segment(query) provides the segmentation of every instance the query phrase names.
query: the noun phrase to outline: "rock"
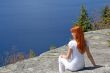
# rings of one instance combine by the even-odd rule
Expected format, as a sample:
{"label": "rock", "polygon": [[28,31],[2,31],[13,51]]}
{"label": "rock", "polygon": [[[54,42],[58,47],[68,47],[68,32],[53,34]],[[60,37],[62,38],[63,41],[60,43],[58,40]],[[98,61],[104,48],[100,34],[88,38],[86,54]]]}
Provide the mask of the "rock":
{"label": "rock", "polygon": [[[97,67],[93,67],[86,55],[85,53],[85,68],[82,70],[76,72],[72,72],[67,70],[63,73],[110,73],[110,47],[107,45],[109,45],[107,41],[110,40],[110,34],[109,36],[110,29],[102,29],[104,30],[100,30],[85,32],[84,35],[85,33],[85,38],[87,39],[89,43],[89,47],[92,54],[96,63],[99,66]],[[66,50],[67,47],[65,45],[56,49],[51,50],[41,54],[40,56],[33,58],[28,59],[23,61],[18,62],[14,64],[9,64],[11,65],[4,66],[0,68],[0,73],[59,73],[58,68],[58,58],[61,52],[66,52],[67,48]]]}

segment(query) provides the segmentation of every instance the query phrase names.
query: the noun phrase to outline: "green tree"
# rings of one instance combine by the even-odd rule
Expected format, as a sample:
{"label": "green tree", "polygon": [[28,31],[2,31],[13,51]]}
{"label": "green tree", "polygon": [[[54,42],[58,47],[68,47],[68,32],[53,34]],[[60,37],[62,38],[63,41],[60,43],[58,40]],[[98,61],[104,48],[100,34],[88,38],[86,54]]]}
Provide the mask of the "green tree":
{"label": "green tree", "polygon": [[31,49],[30,48],[29,57],[30,58],[32,58],[36,56],[36,53]]}
{"label": "green tree", "polygon": [[110,9],[108,5],[106,5],[102,11],[102,18],[108,18],[109,17],[110,19]]}
{"label": "green tree", "polygon": [[80,15],[78,22],[77,21],[76,25],[79,25],[83,27],[84,32],[88,31],[92,29],[92,25],[90,21],[90,17],[89,19],[87,11],[84,5],[82,5]]}
{"label": "green tree", "polygon": [[108,5],[106,5],[102,11],[102,19],[106,25],[109,21],[110,23],[110,9]]}
{"label": "green tree", "polygon": [[[103,9],[99,17],[99,20],[94,20],[93,25],[93,27],[92,28],[96,30],[99,29],[109,29],[110,27],[110,8],[107,4]],[[96,18],[96,17],[95,16],[95,18]]]}

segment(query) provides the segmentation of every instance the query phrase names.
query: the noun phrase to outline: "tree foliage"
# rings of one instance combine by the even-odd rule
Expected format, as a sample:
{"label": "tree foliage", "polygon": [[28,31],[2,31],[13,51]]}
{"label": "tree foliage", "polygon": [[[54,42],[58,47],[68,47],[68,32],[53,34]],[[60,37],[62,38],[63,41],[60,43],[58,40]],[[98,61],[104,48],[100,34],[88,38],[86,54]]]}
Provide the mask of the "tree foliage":
{"label": "tree foliage", "polygon": [[102,19],[106,25],[109,21],[110,23],[110,9],[108,5],[106,5],[102,11]]}
{"label": "tree foliage", "polygon": [[87,11],[84,5],[82,5],[80,15],[78,22],[75,24],[78,25],[82,26],[82,27],[84,31],[84,32],[88,31],[92,29],[92,24],[91,26],[90,17],[89,19]]}
{"label": "tree foliage", "polygon": [[103,9],[101,13],[101,16],[99,18],[101,19],[98,21],[94,21],[93,26],[95,27],[93,27],[95,30],[100,29],[106,29],[110,28],[110,8],[107,4]]}
{"label": "tree foliage", "polygon": [[30,48],[29,57],[30,58],[32,58],[36,56],[36,53],[31,49]]}

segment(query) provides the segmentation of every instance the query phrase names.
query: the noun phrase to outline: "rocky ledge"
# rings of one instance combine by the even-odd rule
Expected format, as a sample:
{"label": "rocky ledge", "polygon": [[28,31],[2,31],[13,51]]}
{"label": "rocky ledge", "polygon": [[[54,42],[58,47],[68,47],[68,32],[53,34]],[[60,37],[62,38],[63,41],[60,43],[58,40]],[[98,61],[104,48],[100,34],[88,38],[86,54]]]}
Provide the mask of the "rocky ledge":
{"label": "rocky ledge", "polygon": [[[66,70],[65,73],[110,73],[110,48],[109,46],[110,44],[108,44],[108,40],[110,40],[110,29],[102,29],[104,30],[100,30],[85,32],[85,37],[89,42],[89,44],[90,50],[95,60],[97,65],[100,65],[97,67],[93,67],[93,66],[87,57],[85,53],[85,59],[86,67],[82,70],[75,72],[71,72]],[[67,50],[66,46],[62,46],[62,47],[48,51],[42,54],[38,57],[33,58],[26,60],[18,62],[14,64],[9,64],[11,65],[4,66],[0,68],[0,73],[59,73],[58,70],[58,56],[59,56],[61,52],[65,52]]]}

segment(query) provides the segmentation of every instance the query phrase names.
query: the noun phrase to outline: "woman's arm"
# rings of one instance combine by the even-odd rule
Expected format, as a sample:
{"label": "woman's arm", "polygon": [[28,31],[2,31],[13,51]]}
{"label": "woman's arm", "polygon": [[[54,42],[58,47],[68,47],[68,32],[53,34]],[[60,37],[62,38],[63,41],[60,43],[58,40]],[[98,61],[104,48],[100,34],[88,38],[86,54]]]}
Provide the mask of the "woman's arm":
{"label": "woman's arm", "polygon": [[96,66],[95,62],[91,54],[88,46],[86,44],[86,48],[85,49],[87,50],[85,50],[88,57],[91,62],[94,66]]}
{"label": "woman's arm", "polygon": [[65,54],[61,55],[61,57],[66,59],[70,59],[71,55],[73,51],[73,50],[67,46],[67,53],[64,55]]}

